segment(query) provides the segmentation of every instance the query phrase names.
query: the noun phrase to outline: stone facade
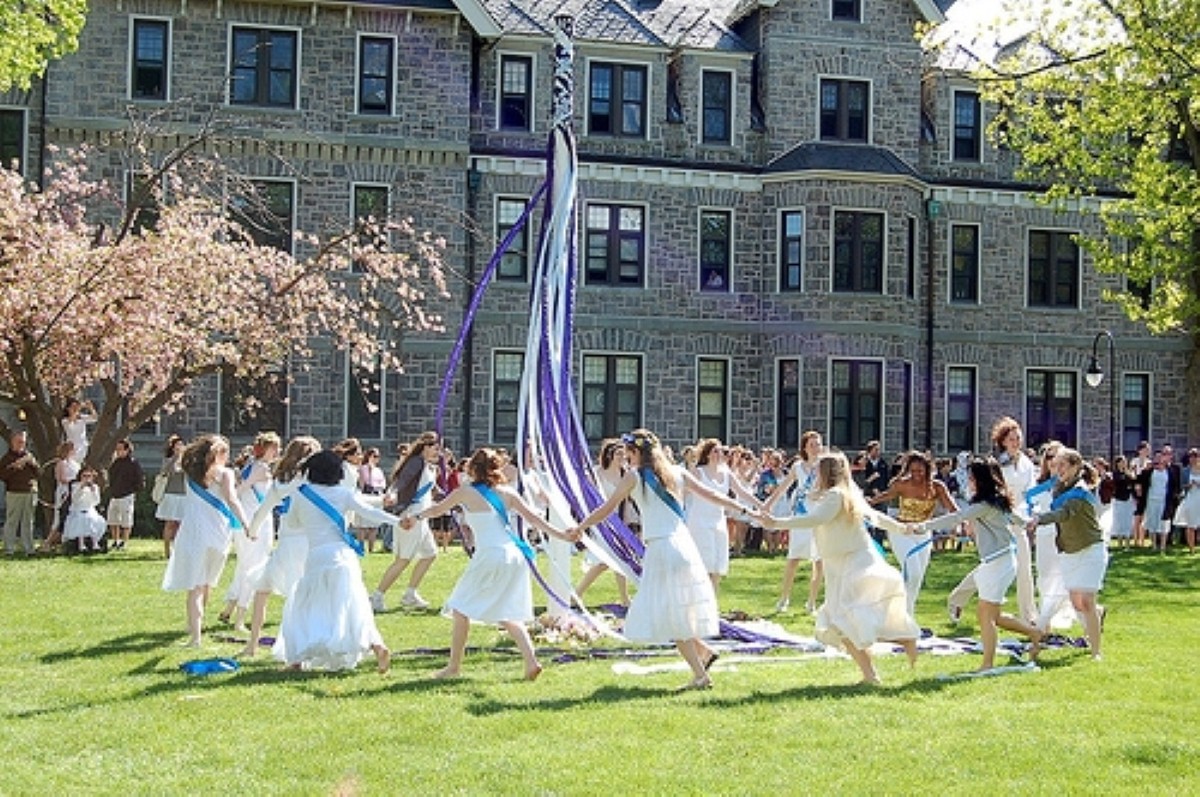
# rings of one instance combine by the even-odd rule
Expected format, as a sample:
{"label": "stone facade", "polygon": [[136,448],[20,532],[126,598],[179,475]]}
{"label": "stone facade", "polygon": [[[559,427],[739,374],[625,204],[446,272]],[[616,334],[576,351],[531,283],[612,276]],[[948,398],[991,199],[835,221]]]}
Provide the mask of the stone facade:
{"label": "stone facade", "polygon": [[[935,7],[906,0],[863,0],[861,21],[831,20],[829,0],[710,3],[706,13],[681,0],[617,5],[571,0],[561,10],[577,14],[575,115],[580,157],[581,264],[587,263],[589,208],[624,208],[640,219],[640,279],[633,285],[579,283],[575,343],[578,393],[585,406],[616,400],[615,384],[585,383],[584,366],[616,359],[639,366],[635,418],[678,447],[716,425],[731,442],[796,446],[799,430],[815,427],[846,448],[880,436],[889,452],[910,446],[985,449],[991,421],[1008,413],[1025,422],[1032,443],[1053,432],[1091,453],[1107,453],[1107,381],[1098,392],[1083,381],[1097,331],[1108,328],[1116,339],[1120,423],[1132,417],[1126,398],[1148,417],[1124,433],[1184,445],[1179,407],[1186,342],[1150,336],[1101,295],[1126,289],[1122,277],[1098,274],[1081,252],[1073,303],[1029,300],[1031,248],[1045,240],[1064,247],[1067,234],[1094,229],[1095,219],[1079,208],[1054,210],[1038,205],[1015,179],[1012,154],[982,142],[978,158],[954,157],[955,95],[973,89],[964,76],[928,70],[912,31]],[[97,0],[77,53],[51,66],[41,92],[0,97],[0,108],[26,108],[28,161],[40,164],[41,145],[98,141],[123,122],[126,106],[154,107],[156,103],[131,100],[128,86],[131,19],[170,21],[170,103],[187,99],[193,125],[213,108],[232,116],[254,141],[238,162],[251,175],[295,181],[297,227],[321,230],[331,218],[348,219],[355,183],[390,186],[394,209],[449,238],[453,297],[443,305],[448,331],[405,339],[406,373],[385,375],[379,433],[363,437],[385,450],[430,426],[464,303],[497,244],[500,202],[525,202],[542,180],[552,81],[551,21],[536,3],[234,3]],[[524,349],[529,285],[519,279],[492,283],[450,395],[444,427],[452,448],[515,443],[497,429],[497,355]],[[230,39],[235,26],[297,31],[300,54],[295,108],[271,109],[227,105]],[[286,431],[333,439],[348,433],[344,355],[325,350],[310,363],[292,363]],[[642,134],[616,136],[593,130],[591,80],[596,67],[645,73]],[[357,113],[358,48],[363,36],[395,41],[393,113]],[[511,57],[530,65],[528,130],[501,125],[501,67]],[[715,290],[701,289],[701,229],[714,219],[728,223],[728,269]],[[729,75],[728,140],[704,142],[702,85]],[[954,295],[952,237],[960,227],[977,231],[978,270],[968,299]],[[190,401],[181,428],[199,432],[218,424],[215,379]],[[868,101],[861,141],[845,101],[823,118],[822,98],[864,87]],[[881,249],[878,286],[844,285],[836,261],[850,264],[852,279],[870,281],[873,249]],[[723,383],[700,385],[701,367],[724,369]],[[788,272],[785,251],[800,252],[795,272]],[[112,178],[120,179],[119,161],[100,164]],[[594,429],[620,432],[610,417]]]}

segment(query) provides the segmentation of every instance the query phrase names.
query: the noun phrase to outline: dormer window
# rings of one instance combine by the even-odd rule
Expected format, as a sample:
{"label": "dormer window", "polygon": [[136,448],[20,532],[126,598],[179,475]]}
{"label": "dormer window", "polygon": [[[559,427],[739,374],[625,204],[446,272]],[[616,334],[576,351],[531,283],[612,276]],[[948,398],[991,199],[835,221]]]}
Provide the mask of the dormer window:
{"label": "dormer window", "polygon": [[820,84],[820,139],[827,141],[867,142],[869,131],[870,85],[865,81],[842,79],[821,79]]}

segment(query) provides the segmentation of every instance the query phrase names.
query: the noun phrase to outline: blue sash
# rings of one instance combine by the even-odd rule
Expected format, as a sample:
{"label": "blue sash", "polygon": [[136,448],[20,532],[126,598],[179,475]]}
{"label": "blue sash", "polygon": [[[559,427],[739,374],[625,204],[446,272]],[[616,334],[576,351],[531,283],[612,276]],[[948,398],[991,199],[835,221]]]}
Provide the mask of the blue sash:
{"label": "blue sash", "polygon": [[278,511],[280,515],[286,514],[290,509],[292,500],[292,496],[285,496],[278,506]]}
{"label": "blue sash", "polygon": [[223,515],[229,522],[232,529],[238,530],[242,530],[242,525],[235,514],[232,511],[223,501],[214,495],[201,485],[193,480],[189,477],[187,481],[188,486],[201,498],[207,503]]}
{"label": "blue sash", "polygon": [[650,467],[640,467],[639,472],[645,485],[655,493],[681,520],[684,519],[684,513],[677,500],[670,492],[666,490]]}
{"label": "blue sash", "polygon": [[1051,504],[1052,511],[1056,511],[1062,507],[1067,501],[1074,499],[1086,500],[1090,502],[1095,506],[1098,506],[1098,500],[1094,493],[1077,485],[1053,498]]}
{"label": "blue sash", "polygon": [[414,505],[420,501],[423,497],[429,493],[433,486],[433,481],[430,481],[418,489],[408,503],[408,507]]}
{"label": "blue sash", "polygon": [[335,523],[343,540],[361,558],[365,553],[363,544],[348,531],[344,516],[333,506],[307,484],[302,484],[299,488],[299,492]]}
{"label": "blue sash", "polygon": [[1010,555],[1015,556],[1017,551],[1017,547],[1015,542],[1010,542],[1009,546],[986,556],[981,558],[981,564],[987,564],[1000,558],[1006,555]]}
{"label": "blue sash", "polygon": [[1039,495],[1052,489],[1057,483],[1057,477],[1052,477],[1038,484],[1026,491],[1024,496],[1028,513],[1033,515],[1033,499]]}
{"label": "blue sash", "polygon": [[508,513],[502,500],[487,484],[480,482],[473,482],[472,485],[493,508],[501,518],[506,532],[528,562],[532,563],[535,559],[536,554],[528,542],[513,532],[509,519]]}
{"label": "blue sash", "polygon": [[[247,480],[251,474],[255,461],[253,459],[245,465],[240,473],[240,478],[243,482]],[[265,495],[256,484],[250,486],[251,491],[260,504],[263,500]]]}
{"label": "blue sash", "polygon": [[797,481],[796,498],[793,509],[794,515],[807,515],[806,500],[809,492],[815,479],[816,473],[815,469],[809,472],[802,486]]}

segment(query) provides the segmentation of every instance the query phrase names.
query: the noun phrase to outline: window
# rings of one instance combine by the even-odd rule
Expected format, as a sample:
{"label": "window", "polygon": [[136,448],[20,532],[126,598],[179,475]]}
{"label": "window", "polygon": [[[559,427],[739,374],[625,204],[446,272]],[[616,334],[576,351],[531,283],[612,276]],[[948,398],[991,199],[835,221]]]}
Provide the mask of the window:
{"label": "window", "polygon": [[975,367],[963,366],[952,366],[947,369],[946,394],[946,453],[953,455],[960,451],[975,452],[977,433],[976,405],[977,395],[977,376]]}
{"label": "window", "polygon": [[153,230],[157,225],[160,214],[159,196],[152,181],[153,174],[129,172],[126,177],[126,189],[125,198],[126,206],[133,211],[133,223],[132,228],[135,233],[139,234],[147,230]]}
{"label": "window", "polygon": [[168,90],[170,23],[166,20],[136,19],[132,21],[132,43],[130,89],[130,97],[139,100],[168,100]]}
{"label": "window", "polygon": [[696,435],[698,439],[715,438],[726,440],[728,433],[728,400],[729,362],[724,359],[699,358],[697,365],[697,404]]}
{"label": "window", "polygon": [[[530,218],[522,229],[515,235],[497,267],[496,278],[500,280],[519,281],[527,281],[530,263]],[[497,201],[496,224],[496,240],[502,242],[519,220],[525,209],[527,201],[500,197]]]}
{"label": "window", "polygon": [[862,5],[861,0],[831,0],[831,19],[839,21],[846,21],[861,22],[862,18]]}
{"label": "window", "polygon": [[779,282],[780,290],[786,292],[797,292],[802,290],[804,247],[804,212],[800,210],[784,210],[780,217],[780,250],[779,255],[780,271]]}
{"label": "window", "polygon": [[908,298],[915,299],[917,295],[918,253],[917,218],[908,215],[906,233],[906,294]]}
{"label": "window", "polygon": [[533,60],[532,56],[502,55],[500,62],[500,78],[499,127],[503,130],[532,131],[532,88]]}
{"label": "window", "polygon": [[951,228],[951,253],[950,298],[951,303],[978,303],[979,298],[980,260],[980,228],[976,225],[953,224]]}
{"label": "window", "polygon": [[356,367],[347,352],[345,372],[345,437],[355,437],[372,440],[384,439],[383,428],[384,372],[378,364],[371,368]]}
{"label": "window", "polygon": [[358,68],[358,102],[357,113],[366,115],[389,115],[393,114],[394,88],[395,39],[388,37],[361,37],[359,41]]}
{"label": "window", "polygon": [[800,359],[780,359],[777,364],[776,397],[776,445],[782,447],[798,447],[800,436]]}
{"label": "window", "polygon": [[524,352],[498,350],[493,352],[492,407],[492,442],[514,445],[518,434],[518,412],[520,388],[524,363]]}
{"label": "window", "polygon": [[729,292],[731,287],[732,241],[732,211],[722,210],[701,210],[700,215],[700,255],[699,270],[700,290],[708,292]]}
{"label": "window", "polygon": [[[381,185],[355,184],[352,189],[353,197],[353,206],[352,211],[355,228],[358,234],[358,245],[365,249],[373,248],[379,250],[386,249],[386,224],[390,214],[389,187]],[[352,271],[361,273],[364,269],[363,263],[357,257],[351,264]]]}
{"label": "window", "polygon": [[830,436],[829,445],[849,449],[857,449],[869,440],[881,438],[882,398],[882,363],[878,361],[848,360],[831,360],[830,400]]}
{"label": "window", "polygon": [[956,91],[953,97],[954,120],[953,159],[963,161],[980,161],[982,152],[982,128],[980,98],[976,92]]}
{"label": "window", "polygon": [[242,226],[253,241],[260,246],[270,246],[290,253],[292,249],[293,220],[294,207],[293,184],[289,181],[256,181],[252,182],[253,194],[237,197],[230,203],[234,218]]}
{"label": "window", "polygon": [[25,163],[25,142],[26,128],[25,113],[23,109],[0,108],[0,166],[7,168],[14,168],[18,171],[22,171]]}
{"label": "window", "polygon": [[702,142],[708,144],[732,144],[732,134],[733,74],[729,72],[701,70],[701,95]]}
{"label": "window", "polygon": [[870,89],[868,82],[846,79],[821,79],[820,84],[820,139],[830,141],[866,142],[868,138]]}
{"label": "window", "polygon": [[646,245],[644,207],[588,204],[586,214],[586,284],[621,286],[641,286],[643,282]]}
{"label": "window", "polygon": [[284,369],[271,372],[260,378],[247,378],[236,375],[231,367],[226,367],[220,374],[219,386],[220,400],[220,434],[227,436],[252,436],[265,431],[274,431],[284,437],[287,432],[288,375]]}
{"label": "window", "polygon": [[615,355],[585,354],[583,358],[582,379],[582,398],[584,430],[588,440],[595,441],[608,437],[614,437],[641,426],[642,380],[642,362],[640,357],[632,355]]}
{"label": "window", "polygon": [[880,213],[857,211],[834,211],[834,269],[833,290],[840,292],[882,293],[884,254],[884,214]]}
{"label": "window", "polygon": [[1122,387],[1121,429],[1120,448],[1117,453],[1136,451],[1139,441],[1150,439],[1150,373],[1127,373],[1123,375]]}
{"label": "window", "polygon": [[232,32],[230,104],[239,105],[290,108],[296,107],[296,99],[298,34],[294,31],[258,28],[234,27]]}
{"label": "window", "polygon": [[590,71],[589,118],[589,132],[593,134],[642,138],[646,136],[647,84],[647,67],[608,63],[592,63]]}
{"label": "window", "polygon": [[1077,396],[1077,374],[1072,372],[1041,370],[1028,370],[1026,376],[1026,444],[1035,448],[1052,439],[1060,441],[1069,446],[1074,446],[1076,440]]}
{"label": "window", "polygon": [[1028,276],[1028,306],[1033,307],[1060,308],[1074,308],[1078,307],[1080,268],[1080,252],[1071,232],[1040,230],[1030,230],[1029,235]]}

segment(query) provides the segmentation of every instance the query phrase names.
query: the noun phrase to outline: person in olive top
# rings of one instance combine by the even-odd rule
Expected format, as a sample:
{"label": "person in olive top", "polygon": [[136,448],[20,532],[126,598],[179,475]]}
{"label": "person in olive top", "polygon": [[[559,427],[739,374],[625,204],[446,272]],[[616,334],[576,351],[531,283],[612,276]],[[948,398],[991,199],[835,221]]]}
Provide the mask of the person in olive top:
{"label": "person in olive top", "polygon": [[6,485],[6,509],[3,536],[4,550],[7,555],[15,555],[18,535],[25,554],[31,556],[34,552],[33,532],[34,516],[37,499],[37,481],[39,473],[39,465],[32,453],[28,451],[26,432],[16,431],[9,436],[9,450],[0,460],[0,480]]}
{"label": "person in olive top", "polygon": [[127,439],[123,439],[116,444],[114,458],[108,470],[109,490],[110,494],[107,510],[107,522],[114,549],[123,549],[128,543],[134,521],[134,509],[137,492],[142,488],[144,481],[144,473],[140,464],[133,455],[133,444]]}
{"label": "person in olive top", "polygon": [[1050,511],[1035,515],[1028,521],[1027,530],[1032,532],[1040,525],[1057,524],[1055,543],[1059,552],[1063,579],[1073,607],[1082,618],[1087,639],[1094,659],[1100,659],[1101,652],[1102,610],[1097,606],[1096,597],[1101,588],[1108,561],[1107,547],[1098,520],[1099,501],[1095,493],[1096,473],[1091,464],[1084,461],[1078,451],[1063,447],[1056,456],[1054,464],[1061,477],[1054,490]]}

